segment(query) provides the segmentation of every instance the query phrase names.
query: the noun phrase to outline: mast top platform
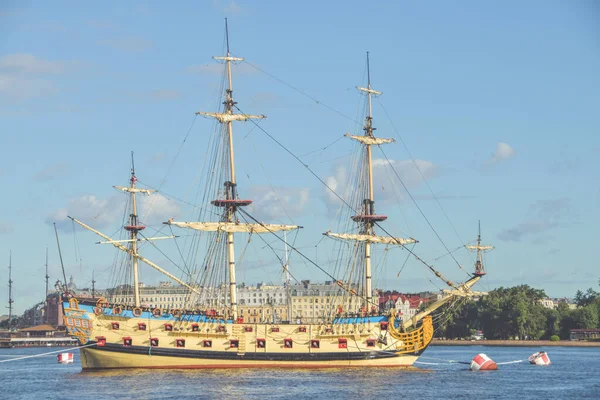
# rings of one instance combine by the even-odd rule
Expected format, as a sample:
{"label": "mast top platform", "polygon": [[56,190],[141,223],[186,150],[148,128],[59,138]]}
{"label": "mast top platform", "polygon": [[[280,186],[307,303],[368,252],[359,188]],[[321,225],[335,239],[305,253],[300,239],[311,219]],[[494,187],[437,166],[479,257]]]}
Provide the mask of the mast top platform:
{"label": "mast top platform", "polygon": [[251,204],[252,200],[230,199],[220,199],[211,201],[211,204],[218,207],[237,206],[235,207],[242,206],[247,206]]}
{"label": "mast top platform", "polygon": [[384,215],[368,215],[362,214],[364,215],[356,215],[351,217],[352,220],[356,222],[378,222],[385,221],[388,217]]}

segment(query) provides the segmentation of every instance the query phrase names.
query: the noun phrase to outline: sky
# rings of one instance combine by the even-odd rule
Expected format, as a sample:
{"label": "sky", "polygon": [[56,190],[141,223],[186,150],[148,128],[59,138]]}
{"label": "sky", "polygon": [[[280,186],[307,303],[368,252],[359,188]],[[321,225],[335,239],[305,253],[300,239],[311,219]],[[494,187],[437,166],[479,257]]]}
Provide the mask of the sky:
{"label": "sky", "polygon": [[[0,6],[0,178],[4,195],[0,197],[0,282],[0,303],[8,304],[8,263],[12,251],[15,311],[21,312],[44,298],[45,252],[49,252],[50,287],[62,276],[53,225],[57,224],[66,272],[81,287],[90,286],[93,275],[99,288],[108,286],[116,249],[94,244],[98,238],[66,221],[69,214],[116,238],[121,225],[126,198],[111,186],[127,184],[132,150],[140,183],[162,191],[141,201],[141,217],[153,233],[168,234],[161,222],[171,217],[188,221],[198,217],[198,191],[214,122],[194,115],[197,110],[215,111],[219,101],[222,66],[211,57],[224,54],[224,18],[228,17],[231,53],[246,60],[233,67],[234,96],[242,112],[268,116],[259,126],[301,159],[302,164],[250,122],[234,126],[239,193],[255,201],[250,211],[264,221],[303,225],[293,243],[310,258],[326,269],[332,253],[321,233],[337,227],[340,203],[303,164],[343,197],[353,144],[342,136],[347,132],[361,134],[365,100],[354,87],[366,85],[366,51],[370,53],[371,86],[384,94],[373,101],[375,134],[397,141],[374,151],[377,212],[390,216],[384,228],[396,236],[418,238],[414,251],[452,280],[461,281],[472,268],[473,257],[464,251],[440,257],[477,237],[477,222],[481,219],[483,241],[497,247],[485,256],[488,273],[478,290],[525,284],[544,289],[550,297],[573,296],[577,290],[597,287],[600,276],[596,245],[600,198],[597,175],[600,170],[600,8],[596,2],[535,1],[521,2],[372,1],[318,2],[245,1],[117,2],[85,3],[71,1],[39,2],[2,0]],[[386,268],[376,268],[375,286],[409,292],[436,290],[443,285],[423,265],[402,250],[377,250],[375,257],[387,255]],[[249,251],[242,242],[236,251],[242,259],[237,282],[281,282],[279,261],[254,237]],[[294,277],[322,282],[328,278],[296,254],[290,256]],[[179,257],[173,243],[161,243],[161,250],[149,247],[145,255],[166,268]],[[157,273],[144,269],[141,280],[151,285],[163,279]],[[182,248],[186,245],[186,232],[178,231]],[[266,239],[282,255],[282,245]]]}

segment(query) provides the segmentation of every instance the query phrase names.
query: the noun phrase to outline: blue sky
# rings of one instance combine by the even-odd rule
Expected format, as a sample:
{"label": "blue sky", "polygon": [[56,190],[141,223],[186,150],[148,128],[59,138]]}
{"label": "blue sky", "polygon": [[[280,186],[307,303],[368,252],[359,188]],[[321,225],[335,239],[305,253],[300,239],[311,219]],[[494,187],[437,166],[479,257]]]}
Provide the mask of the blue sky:
{"label": "blue sky", "polygon": [[[600,96],[600,8],[593,1],[466,2],[346,1],[342,7],[335,2],[226,1],[105,3],[2,1],[0,7],[0,180],[5,193],[0,200],[1,282],[7,282],[8,253],[12,249],[16,311],[22,311],[43,297],[45,248],[49,247],[51,284],[61,276],[52,223],[58,222],[67,272],[82,286],[89,286],[93,270],[101,288],[108,285],[114,250],[93,244],[97,238],[64,222],[66,212],[112,235],[118,231],[124,198],[110,186],[127,184],[130,150],[135,151],[139,181],[165,191],[147,206],[146,223],[156,226],[171,216],[188,221],[198,212],[174,198],[193,203],[213,122],[193,116],[197,110],[214,111],[219,89],[221,67],[210,58],[224,53],[224,18],[229,17],[232,53],[248,60],[234,68],[234,96],[244,112],[268,115],[261,126],[300,156],[317,174],[342,192],[353,144],[344,139],[320,151],[347,132],[359,133],[364,100],[353,87],[365,84],[365,51],[371,52],[372,87],[385,93],[374,102],[375,134],[398,140],[383,149],[432,224],[450,250],[476,237],[477,220],[482,220],[484,240],[498,247],[487,259],[488,275],[480,289],[526,284],[545,289],[550,296],[572,296],[576,290],[596,286],[600,273],[594,245],[599,218]],[[236,157],[241,194],[256,201],[253,212],[265,220],[304,225],[296,243],[323,265],[331,254],[320,233],[335,228],[337,204],[312,175],[251,124],[236,124]],[[430,263],[446,251],[398,183],[388,179],[393,173],[376,150],[378,212],[389,215],[386,230],[420,240],[414,251]],[[394,249],[375,284],[404,291],[435,290],[430,272],[411,258],[399,278],[397,274],[407,254]],[[257,242],[240,271],[239,282],[280,281],[277,261]],[[293,255],[294,276],[325,281],[326,277]],[[466,277],[447,256],[434,264],[446,275],[458,281]],[[398,138],[402,138],[441,205],[443,213]],[[150,248],[146,254],[168,268],[166,256]],[[458,251],[455,258],[470,271],[472,258]],[[161,278],[148,270],[142,278],[149,284]],[[5,283],[0,286],[0,299],[4,303],[8,296]],[[275,196],[281,200],[275,206],[267,201]],[[166,255],[174,247],[165,243]]]}

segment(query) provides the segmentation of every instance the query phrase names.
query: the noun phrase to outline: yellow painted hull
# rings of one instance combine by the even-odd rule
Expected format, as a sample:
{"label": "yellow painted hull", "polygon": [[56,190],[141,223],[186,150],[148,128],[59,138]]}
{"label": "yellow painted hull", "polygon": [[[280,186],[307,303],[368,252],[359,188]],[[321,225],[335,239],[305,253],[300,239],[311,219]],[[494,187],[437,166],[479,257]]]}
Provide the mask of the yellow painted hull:
{"label": "yellow painted hull", "polygon": [[78,338],[81,344],[89,346],[81,349],[81,361],[83,369],[147,368],[310,368],[379,367],[410,367],[427,347],[433,336],[431,317],[426,317],[420,327],[410,332],[399,332],[387,320],[381,319],[377,321],[357,320],[351,323],[301,325],[289,324],[249,324],[210,320],[194,322],[184,318],[136,317],[128,315],[111,315],[97,308],[92,312],[89,306],[81,307],[71,298],[71,307],[65,308],[65,324],[70,334]]}
{"label": "yellow painted hull", "polygon": [[410,368],[419,357],[416,355],[400,355],[396,357],[376,359],[316,361],[274,361],[252,360],[227,360],[162,356],[109,352],[92,348],[82,348],[81,353],[81,363],[84,370],[127,368],[164,369],[200,369],[223,368],[335,368],[358,367],[383,367]]}

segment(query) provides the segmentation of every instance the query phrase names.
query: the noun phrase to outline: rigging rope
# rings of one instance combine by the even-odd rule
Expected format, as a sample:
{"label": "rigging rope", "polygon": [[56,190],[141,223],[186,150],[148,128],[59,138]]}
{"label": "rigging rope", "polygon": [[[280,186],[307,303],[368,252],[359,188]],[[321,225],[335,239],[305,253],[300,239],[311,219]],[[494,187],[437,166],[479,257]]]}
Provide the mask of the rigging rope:
{"label": "rigging rope", "polygon": [[[421,177],[425,183],[433,197],[455,233],[460,243],[465,243],[460,236],[454,226],[452,222],[448,216],[428,182],[415,160],[403,139],[384,106],[382,101],[378,97],[378,100],[394,131],[407,152],[413,163],[415,167],[418,171]],[[460,268],[464,270],[460,264],[455,260],[457,264]],[[446,247],[443,241],[442,244]],[[470,274],[466,273],[470,276]]]}
{"label": "rigging rope", "polygon": [[[266,135],[284,150],[288,153],[302,165],[323,185],[342,202],[353,211],[358,212],[336,192],[318,175],[296,155],[263,128],[258,125],[254,120],[249,120],[253,123],[257,125],[258,129],[262,131]],[[431,270],[437,277],[441,279],[449,286],[456,289],[454,283],[448,280],[438,271],[426,262],[415,253],[403,245],[399,245],[409,252],[419,261]],[[375,225],[388,235],[388,236],[393,237],[386,229],[382,227],[379,223],[375,222]],[[233,105],[240,113],[245,114],[237,105]],[[327,273],[333,280],[335,278]],[[257,220],[254,220],[258,223],[261,223]],[[294,247],[294,251],[298,251]],[[318,265],[317,267],[322,270]]]}
{"label": "rigging rope", "polygon": [[361,124],[360,123],[348,116],[334,108],[326,104],[313,97],[307,93],[296,87],[278,78],[246,60],[244,60],[245,63],[261,72],[275,80],[285,85],[294,90],[318,104],[323,106],[343,117],[355,123]]}
{"label": "rigging rope", "polygon": [[71,348],[48,352],[40,354],[31,355],[8,359],[4,360],[0,360],[0,364],[1,363],[20,360],[25,359],[32,358],[45,356],[50,354],[61,353],[66,352],[70,350],[74,350],[95,346],[98,344],[96,343],[92,343],[94,344],[85,345]]}
{"label": "rigging rope", "polygon": [[380,150],[387,162],[406,191],[416,207],[431,229],[442,244],[446,250],[451,256],[457,265],[466,272],[464,269],[452,254],[438,233],[424,213],[402,180],[386,154],[380,146],[378,146]]}
{"label": "rigging rope", "polygon": [[[178,158],[181,152],[183,147],[187,140],[197,118],[197,115],[194,115],[194,118],[183,140],[180,145],[174,158],[166,172],[158,187],[157,191],[161,191],[160,190],[166,181],[167,177],[170,173],[170,172]],[[143,220],[150,211],[155,200],[152,200],[149,205],[142,218]]]}

